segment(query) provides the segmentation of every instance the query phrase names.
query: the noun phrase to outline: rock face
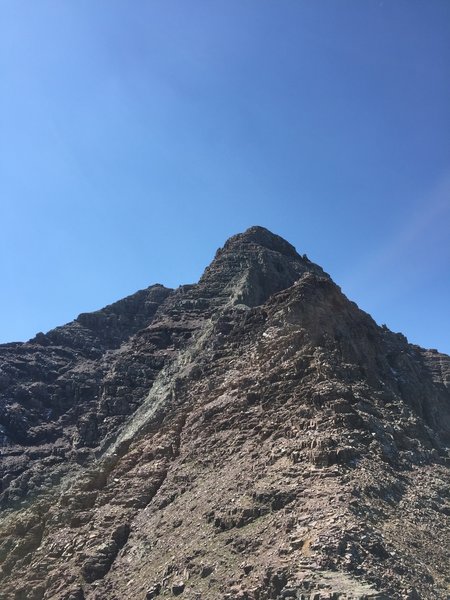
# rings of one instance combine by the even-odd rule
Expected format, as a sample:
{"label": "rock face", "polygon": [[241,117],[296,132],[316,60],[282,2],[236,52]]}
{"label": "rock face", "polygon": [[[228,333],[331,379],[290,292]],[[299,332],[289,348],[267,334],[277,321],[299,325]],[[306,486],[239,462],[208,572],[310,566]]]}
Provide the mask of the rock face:
{"label": "rock face", "polygon": [[138,600],[179,597],[192,600],[347,599],[447,599],[450,592],[450,487],[448,447],[450,440],[450,357],[409,344],[404,336],[380,327],[345,296],[321,268],[298,254],[288,242],[258,226],[228,240],[197,284],[170,290],[158,284],[94,313],[80,315],[75,321],[28,341],[0,346],[0,441],[1,447],[0,598],[6,600]]}

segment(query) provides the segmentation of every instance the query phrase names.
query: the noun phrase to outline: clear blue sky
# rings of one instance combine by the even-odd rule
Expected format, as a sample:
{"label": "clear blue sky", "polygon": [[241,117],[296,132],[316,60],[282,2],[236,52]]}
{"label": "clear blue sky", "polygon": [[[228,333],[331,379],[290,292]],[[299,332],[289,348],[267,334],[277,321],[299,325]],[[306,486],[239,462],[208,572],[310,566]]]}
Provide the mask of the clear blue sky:
{"label": "clear blue sky", "polygon": [[0,9],[0,341],[23,340],[74,318],[80,312],[94,310],[157,281],[169,286],[196,281],[224,239],[257,223],[283,236],[330,273],[346,294],[378,321],[406,334],[410,341],[450,352],[450,0],[70,0],[1,0]]}

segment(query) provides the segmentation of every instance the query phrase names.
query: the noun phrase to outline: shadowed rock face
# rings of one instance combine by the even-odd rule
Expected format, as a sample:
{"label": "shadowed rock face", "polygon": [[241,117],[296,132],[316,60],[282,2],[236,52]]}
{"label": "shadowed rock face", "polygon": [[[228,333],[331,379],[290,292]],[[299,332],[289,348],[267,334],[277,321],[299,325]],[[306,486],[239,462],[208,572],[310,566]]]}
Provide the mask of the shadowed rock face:
{"label": "shadowed rock face", "polygon": [[0,345],[0,442],[1,446],[0,599],[108,600],[166,598],[242,600],[297,599],[446,599],[450,591],[448,546],[450,510],[448,445],[450,441],[450,357],[409,344],[404,336],[380,327],[345,296],[322,269],[297,253],[289,243],[259,226],[228,239],[198,283],[172,290],[156,284],[97,312],[81,315],[74,321],[24,343]]}

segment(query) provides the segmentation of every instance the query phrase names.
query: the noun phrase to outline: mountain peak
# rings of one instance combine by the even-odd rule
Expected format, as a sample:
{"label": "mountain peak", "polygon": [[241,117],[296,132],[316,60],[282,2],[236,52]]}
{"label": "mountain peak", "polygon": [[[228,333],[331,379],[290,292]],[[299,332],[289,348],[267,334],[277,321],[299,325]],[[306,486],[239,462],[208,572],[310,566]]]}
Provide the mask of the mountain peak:
{"label": "mountain peak", "polygon": [[270,250],[278,252],[286,256],[298,258],[299,256],[294,246],[281,237],[273,233],[266,228],[261,226],[252,226],[242,233],[237,234],[228,239],[224,246],[224,249],[228,249],[234,245],[245,244],[254,244]]}
{"label": "mountain peak", "polygon": [[329,277],[321,268],[304,257],[300,256],[292,245],[281,237],[260,226],[254,226],[241,233],[237,234],[228,239],[222,248],[218,250],[213,261],[206,269],[199,283],[199,287],[202,293],[214,298],[216,308],[220,304],[242,304],[252,307],[262,304],[273,294],[291,286],[305,273],[309,272],[321,277]]}
{"label": "mountain peak", "polygon": [[171,290],[155,285],[27,343],[0,346],[0,598],[7,600],[137,600],[180,597],[184,600],[276,600],[290,598],[448,599],[449,558],[445,541],[449,537],[448,446],[450,439],[450,357],[409,345],[404,337],[380,327],[345,296],[318,265],[297,254],[292,245],[263,227],[253,227],[227,240],[198,283]]}

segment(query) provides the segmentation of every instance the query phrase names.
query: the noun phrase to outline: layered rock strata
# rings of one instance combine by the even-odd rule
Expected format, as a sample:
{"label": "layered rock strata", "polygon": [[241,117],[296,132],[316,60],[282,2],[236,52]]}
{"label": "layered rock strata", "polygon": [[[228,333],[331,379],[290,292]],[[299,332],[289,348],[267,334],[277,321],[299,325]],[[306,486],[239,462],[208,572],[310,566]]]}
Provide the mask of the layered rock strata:
{"label": "layered rock strata", "polygon": [[170,290],[158,284],[94,313],[80,315],[75,321],[26,342],[0,346],[0,408],[1,478],[0,551],[1,571],[0,598],[6,600],[126,600],[180,597],[188,600],[351,599],[446,599],[450,593],[450,488],[448,447],[450,439],[450,357],[409,344],[404,336],[379,326],[345,296],[331,278],[283,239],[258,226],[228,240],[197,284]]}

